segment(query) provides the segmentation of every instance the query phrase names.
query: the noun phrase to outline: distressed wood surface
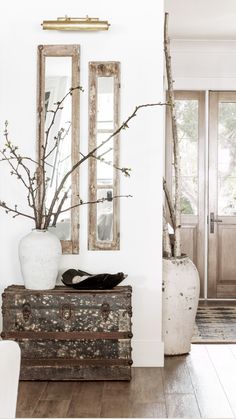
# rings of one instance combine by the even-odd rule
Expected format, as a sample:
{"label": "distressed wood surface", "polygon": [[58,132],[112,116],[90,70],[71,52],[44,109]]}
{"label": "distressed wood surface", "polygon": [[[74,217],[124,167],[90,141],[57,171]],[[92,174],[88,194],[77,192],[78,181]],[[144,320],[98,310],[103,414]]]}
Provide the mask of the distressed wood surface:
{"label": "distressed wood surface", "polygon": [[29,331],[31,330],[40,332],[41,331],[64,331],[68,332],[77,330],[78,331],[88,330],[89,331],[127,331],[130,323],[130,318],[127,309],[117,309],[117,311],[111,311],[108,316],[107,320],[104,319],[100,308],[93,307],[91,308],[75,308],[70,319],[67,320],[63,318],[62,313],[63,308],[59,307],[50,309],[51,307],[39,309],[33,308],[32,307],[28,322],[24,320],[24,315],[21,310],[13,309],[8,305],[6,308],[6,314],[4,318],[4,322],[8,330]]}
{"label": "distressed wood surface", "polygon": [[130,340],[109,340],[97,340],[67,341],[54,341],[32,340],[24,339],[26,340],[18,340],[25,358],[30,359],[67,359],[71,360],[76,359],[110,359],[114,358],[127,359],[131,359]]}
{"label": "distressed wood surface", "polygon": [[74,418],[80,418],[78,417],[84,418],[88,417],[92,418],[93,417],[98,418],[100,415],[101,405],[101,401],[103,396],[103,392],[104,382],[78,382],[74,383],[74,387],[72,393],[71,402],[67,413],[67,417]]}
{"label": "distressed wood surface", "polygon": [[[42,146],[45,141],[45,85],[46,63],[46,57],[71,57],[71,87],[75,88],[80,85],[80,46],[76,44],[72,45],[38,45],[38,75],[37,98],[37,147],[38,159],[40,159],[42,155]],[[71,123],[71,164],[72,166],[80,159],[79,150],[79,125],[80,103],[80,97],[79,90],[74,90],[71,98],[72,104]],[[61,241],[63,254],[79,254],[79,208],[76,207],[71,210],[71,240]],[[71,175],[71,189],[72,195],[71,202],[71,206],[78,204],[79,190],[79,170],[75,170]]]}
{"label": "distressed wood surface", "polygon": [[[120,294],[124,294],[122,293],[127,292],[127,295],[132,292],[132,287],[128,285],[124,286],[117,286],[111,289],[100,289],[96,290],[90,289],[92,290],[82,289],[78,290],[72,287],[66,287],[63,285],[59,286],[55,286],[54,290],[43,290],[43,295],[44,294],[49,294],[53,292],[53,294],[62,294],[66,291],[66,294],[78,294],[78,292],[81,294],[87,294],[89,295],[94,293],[99,294],[107,294],[107,295],[111,293]],[[26,295],[29,294],[35,294],[40,295],[42,292],[41,290],[33,290],[27,289],[22,285],[11,285],[5,289],[2,295],[4,297],[5,292],[6,290],[8,294],[18,292],[22,293],[23,291]]]}
{"label": "distressed wood surface", "polygon": [[[93,150],[97,145],[97,98],[98,94],[97,87],[97,81],[98,77],[114,77],[114,132],[119,126],[120,91],[120,63],[108,61],[106,62],[90,62],[89,65],[89,151]],[[120,203],[118,198],[113,201],[113,240],[109,241],[99,241],[97,238],[97,205],[90,204],[89,208],[89,229],[88,248],[91,250],[119,250],[120,246]],[[113,184],[99,185],[97,183],[97,160],[94,158],[89,158],[89,201],[97,201],[97,192],[101,189],[112,189],[113,196],[119,195],[120,191],[120,180],[119,171],[114,168],[113,171]],[[120,155],[119,136],[118,135],[112,139],[110,145],[113,141],[113,164],[117,167],[119,167]],[[107,138],[112,134],[109,131]],[[103,151],[101,147],[101,152]]]}
{"label": "distressed wood surface", "polygon": [[20,380],[26,381],[30,380],[45,381],[84,381],[82,380],[91,381],[89,380],[97,381],[114,380],[129,381],[131,378],[131,367],[127,365],[127,366],[118,365],[116,366],[87,365],[71,366],[57,366],[57,367],[41,365],[42,366],[25,366],[21,369],[20,376]]}
{"label": "distressed wood surface", "polygon": [[[230,418],[235,417],[232,411],[232,407],[229,399],[220,377],[214,365],[213,360],[209,354],[208,349],[212,345],[192,345],[191,356],[187,356],[184,362],[186,363],[197,400],[200,411],[203,418]],[[219,345],[220,352],[219,355],[220,359],[224,361],[227,370],[228,359],[225,355],[224,345]],[[235,363],[232,363],[229,373],[229,381],[235,367]],[[235,345],[228,345],[231,347],[235,347]]]}
{"label": "distressed wood surface", "polygon": [[2,310],[3,314],[3,331],[1,335],[3,339],[12,339],[18,342],[22,350],[21,380],[28,380],[122,380],[129,380],[131,376],[131,339],[132,335],[131,326],[132,307],[131,302],[131,286],[117,287],[108,291],[104,290],[78,291],[63,286],[57,287],[53,290],[41,291],[26,290],[23,286],[11,286],[4,290]]}
{"label": "distressed wood surface", "polygon": [[[75,382],[20,382],[17,410],[17,417],[36,417],[41,413],[49,419],[56,412],[58,417],[73,418],[89,418],[93,417],[128,418],[135,417],[142,418],[149,417],[161,418],[168,417],[195,418],[199,417],[206,418],[234,418],[236,413],[232,411],[231,403],[235,400],[235,382],[236,355],[233,358],[228,354],[224,345],[217,345],[217,351],[212,349],[212,345],[193,345],[191,353],[186,356],[177,357],[177,363],[174,357],[169,358],[169,363],[162,368],[132,368],[132,378],[130,382],[111,381],[103,382],[83,381]],[[68,411],[58,401],[69,401]],[[236,352],[236,345],[228,345],[228,351]],[[57,404],[62,412],[49,410]],[[188,377],[190,373],[191,383]]]}
{"label": "distressed wood surface", "polygon": [[[129,331],[131,327],[131,294],[129,289],[125,288],[123,293],[119,294],[119,299],[116,291],[107,293],[98,293],[91,291],[84,293],[79,292],[67,293],[67,288],[63,287],[56,287],[60,289],[61,293],[59,294],[53,291],[47,293],[35,291],[26,294],[23,289],[16,288],[14,292],[5,291],[6,298],[3,297],[3,332],[18,331],[50,332],[53,331],[57,332],[62,331],[68,332],[77,331],[91,331],[95,332],[122,331]],[[107,312],[102,309],[106,303]]]}

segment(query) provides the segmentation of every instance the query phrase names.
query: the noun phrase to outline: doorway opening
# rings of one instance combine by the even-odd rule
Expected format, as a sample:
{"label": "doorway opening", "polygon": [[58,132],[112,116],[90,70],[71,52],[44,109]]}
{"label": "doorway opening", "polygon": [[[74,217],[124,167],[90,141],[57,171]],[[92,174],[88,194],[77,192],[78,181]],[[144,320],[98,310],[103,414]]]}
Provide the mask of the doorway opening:
{"label": "doorway opening", "polygon": [[[192,343],[236,343],[236,330],[235,326],[236,310],[236,92],[228,91],[175,91],[178,131],[180,146],[182,182],[182,196],[181,200],[182,212],[181,220],[182,252],[189,256],[197,267],[200,277],[200,299]],[[166,179],[170,192],[174,195],[173,184],[173,175],[170,116],[167,109],[166,128]]]}
{"label": "doorway opening", "polygon": [[[229,300],[236,299],[236,92],[222,91],[175,91],[178,131],[180,142],[182,181],[182,251],[192,259],[199,271],[201,282],[201,290],[200,297],[204,299]],[[170,116],[167,109],[166,140],[166,180],[170,191],[174,195],[173,181]]]}

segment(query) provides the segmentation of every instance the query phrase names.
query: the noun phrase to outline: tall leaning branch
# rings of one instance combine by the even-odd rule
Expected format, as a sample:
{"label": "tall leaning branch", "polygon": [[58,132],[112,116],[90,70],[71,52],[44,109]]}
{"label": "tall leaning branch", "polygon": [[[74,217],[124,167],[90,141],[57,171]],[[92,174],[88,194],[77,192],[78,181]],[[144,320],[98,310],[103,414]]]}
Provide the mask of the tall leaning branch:
{"label": "tall leaning branch", "polygon": [[173,149],[174,169],[175,176],[174,177],[175,185],[174,208],[174,246],[174,257],[181,257],[181,231],[180,233],[181,225],[181,183],[180,160],[180,154],[177,127],[176,113],[173,83],[171,62],[170,47],[170,42],[168,32],[168,13],[165,13],[164,34],[164,45],[166,68],[167,79],[168,87],[168,97],[170,108],[172,128]]}
{"label": "tall leaning branch", "polygon": [[168,229],[168,225],[166,215],[165,205],[163,205],[163,256],[169,258],[172,256],[172,251],[171,246],[170,237]]}
{"label": "tall leaning branch", "polygon": [[175,224],[175,213],[174,208],[172,202],[172,201],[169,190],[168,191],[167,183],[165,179],[163,179],[163,188],[165,196],[165,197],[167,204],[170,216],[171,223],[174,230]]}

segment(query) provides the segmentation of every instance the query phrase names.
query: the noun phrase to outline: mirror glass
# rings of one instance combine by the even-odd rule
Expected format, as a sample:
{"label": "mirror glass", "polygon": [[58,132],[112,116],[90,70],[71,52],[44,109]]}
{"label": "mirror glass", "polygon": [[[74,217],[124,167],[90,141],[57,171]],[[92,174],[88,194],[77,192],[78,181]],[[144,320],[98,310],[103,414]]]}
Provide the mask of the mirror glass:
{"label": "mirror glass", "polygon": [[113,203],[112,199],[110,200],[109,200],[109,196],[111,199],[113,193],[112,189],[98,189],[97,194],[97,199],[106,198],[107,200],[103,202],[97,204],[97,240],[102,241],[112,241],[113,239]]}
{"label": "mirror glass", "polygon": [[[110,77],[98,77],[97,80],[97,145],[99,145],[109,137],[113,133],[114,129],[114,76]],[[103,161],[98,160],[97,165],[97,183],[101,185],[113,184],[113,140],[111,140],[98,151],[98,155]]]}
{"label": "mirror glass", "polygon": [[[46,57],[45,62],[45,144],[47,141],[48,155],[46,170],[47,179],[46,206],[48,207],[62,179],[71,167],[71,147],[72,137],[71,133],[72,127],[72,102],[71,95],[67,96],[60,109],[57,113],[53,124],[54,113],[57,107],[57,103],[63,99],[69,91],[72,85],[72,78],[71,80],[72,68],[71,57]],[[71,211],[59,214],[55,227],[49,229],[62,240],[71,240]],[[67,192],[68,198],[63,205],[61,210],[70,207],[71,197],[71,179],[69,176],[61,192],[60,198]],[[49,136],[47,132],[52,122],[53,123]],[[60,202],[59,199],[55,212]]]}
{"label": "mirror glass", "polygon": [[[108,143],[101,147],[97,154],[99,158],[104,159],[104,161],[98,160],[97,163],[97,181],[98,185],[104,185],[113,183],[113,140],[110,140]],[[97,138],[97,144],[99,145],[108,138],[109,134],[102,133],[98,133]]]}
{"label": "mirror glass", "polygon": [[[114,132],[114,76],[109,77],[97,77],[97,145],[101,144]],[[110,140],[108,143],[101,147],[97,155],[101,160],[97,160],[97,199],[112,197],[113,193],[113,189],[99,189],[99,186],[103,187],[105,185],[112,186],[113,182],[113,156],[114,152],[113,147],[113,140]],[[112,201],[105,201],[102,203],[97,204],[97,241],[113,241],[113,202]]]}
{"label": "mirror glass", "polygon": [[111,77],[98,77],[97,80],[97,129],[107,129],[114,130],[114,76]]}

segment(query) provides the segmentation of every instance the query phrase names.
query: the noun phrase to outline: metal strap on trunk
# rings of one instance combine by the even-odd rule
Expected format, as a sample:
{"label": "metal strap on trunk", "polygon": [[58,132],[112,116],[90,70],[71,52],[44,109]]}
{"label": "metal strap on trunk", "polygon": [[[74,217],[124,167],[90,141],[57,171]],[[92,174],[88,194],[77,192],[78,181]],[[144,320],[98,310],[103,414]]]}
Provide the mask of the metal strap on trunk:
{"label": "metal strap on trunk", "polygon": [[57,332],[45,332],[25,331],[3,332],[1,334],[2,339],[13,339],[19,341],[26,339],[33,340],[83,340],[112,339],[116,340],[125,339],[131,339],[133,335],[131,332],[97,332],[89,331],[61,332],[55,331]]}

